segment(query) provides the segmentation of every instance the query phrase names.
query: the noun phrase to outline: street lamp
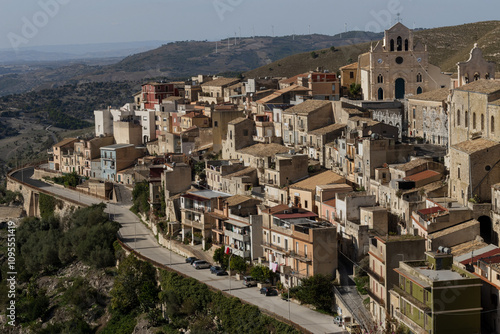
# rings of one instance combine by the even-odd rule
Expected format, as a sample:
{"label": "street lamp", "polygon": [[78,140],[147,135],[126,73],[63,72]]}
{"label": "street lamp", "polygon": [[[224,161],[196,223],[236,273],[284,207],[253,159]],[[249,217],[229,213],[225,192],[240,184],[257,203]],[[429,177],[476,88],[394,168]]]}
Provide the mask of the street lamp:
{"label": "street lamp", "polygon": [[307,268],[300,270],[296,272],[297,271],[291,271],[289,277],[288,295],[288,304],[289,322],[291,319],[291,314],[290,303],[291,305],[290,298],[290,294],[289,296],[291,285],[291,276],[297,274],[295,273],[300,273],[302,271],[306,270]]}
{"label": "street lamp", "polygon": [[230,265],[232,256],[235,254],[231,252],[229,259],[228,265],[229,275],[228,277],[229,281],[229,294],[231,294],[231,267]]}

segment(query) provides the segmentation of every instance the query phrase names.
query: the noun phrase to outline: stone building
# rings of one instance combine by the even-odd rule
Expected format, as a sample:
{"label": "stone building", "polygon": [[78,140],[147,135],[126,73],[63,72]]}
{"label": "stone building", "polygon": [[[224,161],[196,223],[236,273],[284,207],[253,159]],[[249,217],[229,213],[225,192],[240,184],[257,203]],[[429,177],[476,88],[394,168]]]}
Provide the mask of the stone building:
{"label": "stone building", "polygon": [[495,79],[496,64],[494,62],[486,61],[483,57],[482,51],[478,47],[477,43],[475,43],[473,48],[470,52],[470,58],[466,61],[457,63],[458,71],[458,76],[457,87],[459,87],[474,81],[481,79]]}
{"label": "stone building", "polygon": [[403,99],[407,96],[416,95],[443,87],[450,87],[450,77],[441,73],[439,68],[429,63],[427,47],[414,41],[413,32],[401,23],[399,22],[384,32],[384,40],[371,47],[370,51],[359,56],[358,63],[358,81],[361,85],[364,100],[386,100]]}
{"label": "stone building", "polygon": [[469,200],[477,196],[480,201],[490,201],[491,197],[491,186],[500,182],[500,164],[498,164],[500,157],[500,143],[484,138],[478,138],[465,141],[451,146],[449,151],[450,157],[450,176],[449,189],[450,197],[454,198],[461,204],[466,206]]}
{"label": "stone building", "polygon": [[227,125],[227,134],[226,138],[222,142],[222,159],[232,159],[236,158],[236,151],[243,148],[250,146],[254,144],[253,136],[255,131],[255,122],[249,118],[240,117],[230,121]]}
{"label": "stone building", "polygon": [[423,138],[424,142],[436,145],[448,146],[448,107],[447,100],[450,93],[448,88],[443,88],[408,98],[408,136],[415,138],[419,137]]}
{"label": "stone building", "polygon": [[450,101],[449,122],[449,142],[451,146],[478,136],[496,141],[500,141],[500,130],[498,126],[500,117],[500,108],[498,108],[500,97],[500,81],[496,80],[490,80],[481,79],[457,88],[453,90]]}

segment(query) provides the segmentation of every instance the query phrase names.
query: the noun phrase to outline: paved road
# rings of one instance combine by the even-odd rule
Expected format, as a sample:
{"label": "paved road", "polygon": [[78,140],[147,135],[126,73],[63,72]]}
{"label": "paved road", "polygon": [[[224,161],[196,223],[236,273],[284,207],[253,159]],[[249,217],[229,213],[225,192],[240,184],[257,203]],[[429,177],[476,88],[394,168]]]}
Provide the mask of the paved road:
{"label": "paved road", "polygon": [[[122,226],[119,232],[124,243],[151,260],[167,265],[178,271],[216,288],[223,291],[230,292],[234,296],[275,313],[285,318],[289,318],[299,325],[314,333],[344,333],[342,329],[333,323],[332,317],[314,311],[306,307],[284,301],[279,296],[267,297],[260,294],[257,288],[247,288],[243,286],[241,281],[236,281],[233,277],[230,281],[228,276],[213,276],[209,270],[197,270],[185,263],[185,258],[158,245],[152,231],[139,221],[136,215],[129,211],[129,205],[109,203],[106,211]],[[49,192],[89,205],[100,203],[101,200],[67,189],[56,187],[38,180],[34,180],[30,178],[33,174],[33,168],[27,168],[22,172],[16,172],[13,176],[18,179]]]}

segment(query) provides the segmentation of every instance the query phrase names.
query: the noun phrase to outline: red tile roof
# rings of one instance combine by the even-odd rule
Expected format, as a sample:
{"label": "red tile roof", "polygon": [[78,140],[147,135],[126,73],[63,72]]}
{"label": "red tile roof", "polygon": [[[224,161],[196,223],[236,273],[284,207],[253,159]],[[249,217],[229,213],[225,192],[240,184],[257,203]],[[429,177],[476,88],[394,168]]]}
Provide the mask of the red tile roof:
{"label": "red tile roof", "polygon": [[435,213],[442,212],[446,211],[446,210],[438,206],[434,207],[419,210],[418,212],[423,215],[433,214]]}
{"label": "red tile roof", "polygon": [[404,178],[404,180],[408,181],[412,181],[416,182],[424,180],[435,176],[440,174],[439,172],[432,170],[425,170],[425,171],[414,174],[410,176]]}
{"label": "red tile roof", "polygon": [[285,219],[304,218],[308,218],[317,217],[318,215],[312,212],[305,212],[301,213],[293,213],[279,214],[275,214],[274,217],[281,219]]}
{"label": "red tile roof", "polygon": [[[496,256],[495,255],[499,255],[500,253],[500,248],[498,248],[479,255],[472,258],[472,261],[471,259],[467,259],[460,262],[462,264],[475,263],[479,260],[483,260],[484,262],[491,263],[500,263],[500,256]],[[486,258],[494,256],[496,257],[492,259],[486,259]]]}

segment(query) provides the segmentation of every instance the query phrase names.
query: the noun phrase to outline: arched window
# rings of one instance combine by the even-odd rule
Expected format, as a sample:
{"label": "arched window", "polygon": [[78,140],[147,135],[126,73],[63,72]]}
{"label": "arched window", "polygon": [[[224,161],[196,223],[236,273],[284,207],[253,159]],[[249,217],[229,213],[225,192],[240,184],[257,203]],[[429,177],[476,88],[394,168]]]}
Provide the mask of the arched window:
{"label": "arched window", "polygon": [[484,131],[484,114],[481,114],[481,131]]}
{"label": "arched window", "polygon": [[474,75],[474,81],[476,81],[480,79],[480,74],[476,72]]}
{"label": "arched window", "polygon": [[468,127],[469,122],[468,121],[468,111],[465,111],[465,118],[464,116],[465,127]]}
{"label": "arched window", "polygon": [[418,87],[416,93],[417,95],[422,94],[422,88],[420,87]]}
{"label": "arched window", "polygon": [[405,39],[405,51],[408,51],[409,47],[409,44],[408,39]]}
{"label": "arched window", "polygon": [[384,93],[382,88],[379,88],[378,91],[378,100],[383,100],[384,98]]}
{"label": "arched window", "polygon": [[403,44],[402,39],[399,35],[397,38],[397,51],[402,51],[403,47],[402,42]]}
{"label": "arched window", "polygon": [[489,73],[486,73],[485,78],[486,79],[488,80],[490,78]]}
{"label": "arched window", "polygon": [[457,126],[460,126],[460,110],[457,110],[456,118],[456,122]]}
{"label": "arched window", "polygon": [[490,125],[491,129],[491,133],[494,133],[495,129],[495,125],[494,123],[495,119],[494,121],[494,116],[491,116],[491,123]]}
{"label": "arched window", "polygon": [[422,74],[420,73],[418,73],[416,79],[417,82],[422,82]]}
{"label": "arched window", "polygon": [[379,74],[377,79],[377,83],[383,83],[383,78],[382,74]]}
{"label": "arched window", "polygon": [[390,42],[390,51],[394,51],[394,39],[391,39]]}
{"label": "arched window", "polygon": [[476,129],[476,114],[474,111],[473,116],[473,129]]}

